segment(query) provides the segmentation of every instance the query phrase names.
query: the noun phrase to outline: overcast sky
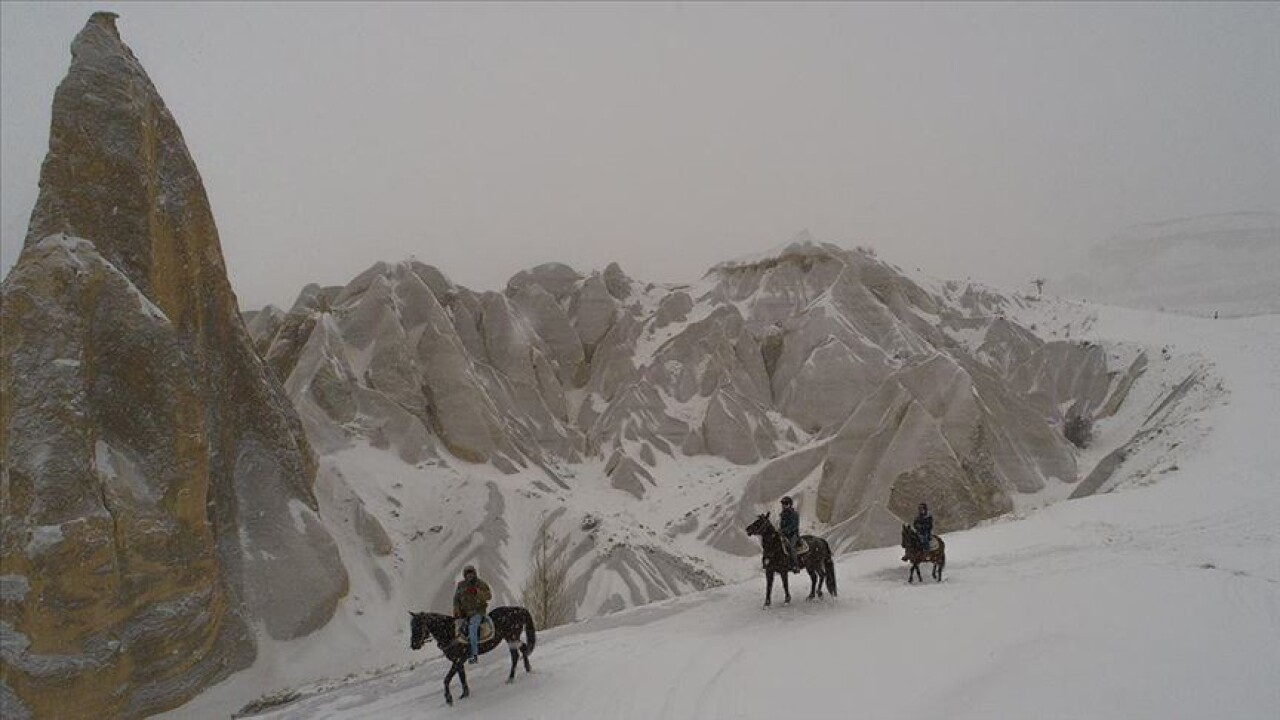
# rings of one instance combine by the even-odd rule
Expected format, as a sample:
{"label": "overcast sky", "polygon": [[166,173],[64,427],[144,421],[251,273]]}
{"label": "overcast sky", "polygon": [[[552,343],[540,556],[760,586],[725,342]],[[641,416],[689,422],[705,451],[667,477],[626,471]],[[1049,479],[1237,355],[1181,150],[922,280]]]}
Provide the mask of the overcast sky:
{"label": "overcast sky", "polygon": [[119,11],[119,28],[173,111],[206,183],[232,280],[243,307],[289,303],[304,283],[342,284],[375,260],[416,256],[475,289],[498,289],[520,268],[555,260],[590,270],[618,260],[637,279],[692,281],[714,262],[773,246],[803,228],[841,245],[871,244],[888,260],[946,277],[971,277],[1012,286],[1055,268],[1125,225],[1234,210],[1280,210],[1280,4],[880,5],[859,4],[517,5],[368,4],[28,4],[0,3],[0,236],[6,273],[21,246],[47,144],[51,95],[69,64],[69,43],[94,9]]}

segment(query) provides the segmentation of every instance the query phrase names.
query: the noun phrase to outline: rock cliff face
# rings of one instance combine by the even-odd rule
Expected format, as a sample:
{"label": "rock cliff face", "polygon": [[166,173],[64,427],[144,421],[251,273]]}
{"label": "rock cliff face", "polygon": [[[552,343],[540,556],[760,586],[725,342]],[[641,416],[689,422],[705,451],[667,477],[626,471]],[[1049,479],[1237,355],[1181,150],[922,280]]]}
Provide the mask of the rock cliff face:
{"label": "rock cliff face", "polygon": [[347,576],[314,497],[315,460],[295,411],[254,350],[226,277],[219,241],[202,183],[172,116],[133,54],[121,41],[111,13],[96,13],[75,39],[70,70],[55,94],[49,149],[24,251],[3,285],[0,432],[4,524],[0,534],[3,684],[0,693],[5,718],[136,716],[179,705],[207,685],[253,662],[256,628],[277,639],[299,637],[326,623],[347,589]]}
{"label": "rock cliff face", "polygon": [[[411,558],[405,565],[449,575],[467,561],[489,566],[497,594],[516,599],[538,528],[551,527],[573,563],[571,590],[579,618],[714,584],[719,569],[758,551],[741,530],[755,514],[789,493],[798,499],[808,530],[825,533],[840,550],[897,543],[899,518],[909,518],[920,500],[932,502],[942,531],[966,527],[1014,508],[1015,498],[1077,483],[1076,451],[1062,436],[1067,417],[1102,418],[1123,400],[1126,383],[1100,348],[1039,338],[1007,313],[1018,301],[975,287],[923,286],[867,252],[841,249],[801,234],[773,252],[715,266],[694,286],[664,286],[635,282],[616,265],[586,275],[556,262],[519,272],[501,293],[478,293],[452,283],[437,269],[414,261],[376,264],[340,289],[305,288],[287,315],[271,307],[252,316],[254,339],[299,411],[312,443]],[[369,447],[398,458],[408,475],[396,484],[366,470]],[[408,498],[423,493],[430,499],[416,508]]]}

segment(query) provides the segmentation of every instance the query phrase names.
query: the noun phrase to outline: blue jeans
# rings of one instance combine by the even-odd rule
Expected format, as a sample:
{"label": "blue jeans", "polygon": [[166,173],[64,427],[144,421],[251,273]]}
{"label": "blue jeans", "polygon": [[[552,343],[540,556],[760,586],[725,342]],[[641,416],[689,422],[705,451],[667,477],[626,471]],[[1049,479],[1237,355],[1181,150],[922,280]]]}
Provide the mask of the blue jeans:
{"label": "blue jeans", "polygon": [[930,551],[931,543],[931,533],[921,533],[922,551],[926,553]]}
{"label": "blue jeans", "polygon": [[468,623],[468,637],[470,645],[470,656],[473,658],[478,657],[479,633],[480,626],[483,620],[483,615],[478,614],[470,616]]}

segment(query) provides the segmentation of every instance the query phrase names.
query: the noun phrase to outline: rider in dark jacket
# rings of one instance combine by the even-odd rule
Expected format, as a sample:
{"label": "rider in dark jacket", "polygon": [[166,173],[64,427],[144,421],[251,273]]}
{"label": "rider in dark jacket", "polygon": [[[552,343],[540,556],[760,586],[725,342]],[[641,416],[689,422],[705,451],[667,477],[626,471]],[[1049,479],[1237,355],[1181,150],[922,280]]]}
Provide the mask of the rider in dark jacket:
{"label": "rider in dark jacket", "polygon": [[798,512],[794,509],[792,498],[785,495],[781,500],[782,510],[779,517],[780,525],[780,530],[789,559],[792,571],[796,573],[799,569],[796,547],[799,538],[800,522]]}
{"label": "rider in dark jacket", "polygon": [[478,577],[476,569],[469,565],[463,571],[464,579],[457,584],[454,597],[454,613],[456,618],[465,618],[467,622],[468,639],[470,646],[470,662],[474,663],[478,660],[479,629],[487,610],[487,606],[493,595],[488,585]]}
{"label": "rider in dark jacket", "polygon": [[918,507],[918,513],[913,522],[913,526],[920,538],[922,543],[922,550],[928,552],[930,548],[933,528],[933,519],[928,509],[927,504],[922,502]]}

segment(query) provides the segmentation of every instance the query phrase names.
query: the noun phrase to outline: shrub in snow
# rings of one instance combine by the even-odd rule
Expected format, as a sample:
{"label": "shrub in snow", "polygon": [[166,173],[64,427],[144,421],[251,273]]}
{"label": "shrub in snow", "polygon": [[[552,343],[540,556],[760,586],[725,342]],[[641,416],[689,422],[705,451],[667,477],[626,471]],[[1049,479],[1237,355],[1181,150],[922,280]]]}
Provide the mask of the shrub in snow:
{"label": "shrub in snow", "polygon": [[531,573],[524,585],[521,595],[522,603],[530,612],[538,629],[545,629],[568,623],[573,617],[573,606],[568,594],[568,563],[560,541],[544,527],[539,537],[535,549]]}
{"label": "shrub in snow", "polygon": [[1063,433],[1065,438],[1078,448],[1086,448],[1092,440],[1092,420],[1086,416],[1076,416],[1068,419],[1064,426]]}

